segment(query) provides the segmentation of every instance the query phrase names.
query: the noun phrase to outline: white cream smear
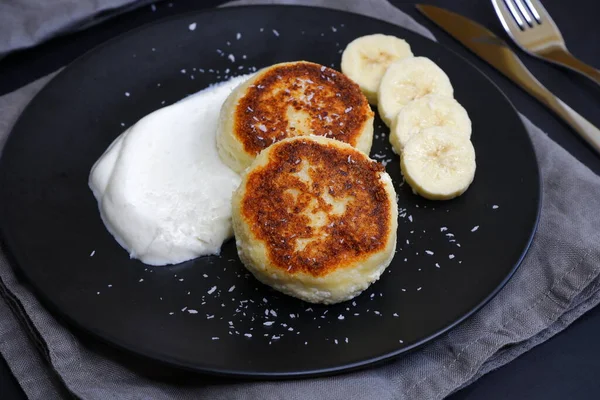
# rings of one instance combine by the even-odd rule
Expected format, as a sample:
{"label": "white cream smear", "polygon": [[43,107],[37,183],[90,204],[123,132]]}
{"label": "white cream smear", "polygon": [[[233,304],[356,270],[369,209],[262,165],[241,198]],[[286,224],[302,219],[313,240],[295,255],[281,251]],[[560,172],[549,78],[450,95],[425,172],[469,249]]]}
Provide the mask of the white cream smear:
{"label": "white cream smear", "polygon": [[89,178],[89,185],[98,202],[101,216],[106,227],[120,245],[129,252],[131,258],[136,258],[149,265],[163,265],[179,263],[199,256],[219,253],[222,243],[233,235],[231,223],[231,196],[240,183],[240,177],[220,161],[216,146],[216,134],[219,115],[222,104],[235,87],[246,80],[249,76],[241,76],[206,89],[167,107],[158,110],[146,116],[119,136],[93,166]]}

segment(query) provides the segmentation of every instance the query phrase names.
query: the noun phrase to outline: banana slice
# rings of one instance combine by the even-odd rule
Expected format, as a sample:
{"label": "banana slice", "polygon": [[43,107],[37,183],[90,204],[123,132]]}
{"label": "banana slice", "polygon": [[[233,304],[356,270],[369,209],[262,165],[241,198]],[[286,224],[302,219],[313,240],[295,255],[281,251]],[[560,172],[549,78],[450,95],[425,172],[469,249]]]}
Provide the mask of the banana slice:
{"label": "banana slice", "polygon": [[432,61],[425,57],[414,57],[396,61],[390,65],[382,78],[378,92],[378,110],[381,117],[384,122],[389,128],[400,109],[411,101],[429,94],[436,94],[448,97],[453,97],[453,88],[447,75]]}
{"label": "banana slice", "polygon": [[405,40],[392,36],[380,34],[374,34],[357,38],[347,45],[342,55],[341,66],[341,71],[361,87],[360,88],[367,98],[370,104],[377,105],[377,93],[381,79],[389,65],[395,61],[413,56],[409,45]]}
{"label": "banana slice", "polygon": [[469,139],[447,127],[430,127],[413,136],[407,143],[403,150],[401,158],[401,167],[403,175],[415,193],[432,200],[444,200],[456,197],[464,193],[473,181],[476,167],[474,147]]}
{"label": "banana slice", "polygon": [[450,128],[456,133],[469,139],[472,131],[470,119],[465,109],[454,98],[431,94],[412,101],[401,109],[396,118],[394,118],[390,132],[389,140],[392,145],[395,152],[399,154],[412,136],[424,129],[436,126],[441,126]]}

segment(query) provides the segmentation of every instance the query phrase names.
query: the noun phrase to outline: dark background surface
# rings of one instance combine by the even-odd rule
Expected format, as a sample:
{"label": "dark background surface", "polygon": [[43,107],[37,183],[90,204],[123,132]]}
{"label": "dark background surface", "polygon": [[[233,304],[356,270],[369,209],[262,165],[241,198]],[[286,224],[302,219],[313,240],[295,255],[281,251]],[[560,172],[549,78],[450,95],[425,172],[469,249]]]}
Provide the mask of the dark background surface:
{"label": "dark background surface", "polygon": [[[600,344],[600,307],[590,311],[563,332],[503,367],[489,374],[465,389],[454,394],[450,399],[502,399],[509,398],[544,399],[600,399]],[[145,7],[84,31],[61,37],[30,50],[14,53],[0,61],[0,96],[57,69],[102,42],[130,29],[173,14],[215,6],[223,1],[180,1],[158,3],[156,13]],[[391,0],[394,4],[430,29],[440,42],[465,57],[496,82],[517,108],[563,147],[600,175],[600,157],[556,117],[498,73],[478,59],[425,19],[415,10],[413,2]],[[596,67],[600,66],[600,48],[597,44],[600,32],[596,19],[600,12],[600,2],[588,1],[543,0],[544,4],[560,28],[570,50],[577,56]],[[597,112],[600,98],[600,88],[576,74],[553,66],[519,52],[519,56],[537,78],[558,96],[596,125],[600,127],[600,116]],[[501,37],[506,38],[489,1],[477,0],[420,0],[425,3],[444,7],[482,23]],[[0,356],[0,399],[24,399],[24,395]],[[112,354],[114,352],[88,338],[82,338],[90,346]],[[158,371],[149,371],[150,374],[163,375]]]}

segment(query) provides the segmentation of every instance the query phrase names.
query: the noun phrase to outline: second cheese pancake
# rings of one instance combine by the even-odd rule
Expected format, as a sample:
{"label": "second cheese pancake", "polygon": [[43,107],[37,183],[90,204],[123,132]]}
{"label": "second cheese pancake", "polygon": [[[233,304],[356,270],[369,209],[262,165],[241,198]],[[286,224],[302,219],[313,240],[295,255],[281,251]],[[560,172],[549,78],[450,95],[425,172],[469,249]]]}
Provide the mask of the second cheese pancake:
{"label": "second cheese pancake", "polygon": [[335,303],[354,297],[376,280],[392,260],[396,243],[397,209],[394,189],[389,176],[381,165],[350,146],[335,140],[313,136],[286,139],[271,146],[259,156],[245,172],[240,186],[233,197],[233,223],[240,257],[248,269],[260,280],[287,294],[312,302]]}
{"label": "second cheese pancake", "polygon": [[311,62],[300,61],[273,65],[261,70],[246,82],[234,90],[222,107],[217,138],[217,144],[222,160],[234,170],[240,172],[249,165],[259,152],[276,142],[289,137],[312,135],[323,136],[345,142],[368,154],[372,143],[374,115],[365,97],[356,84],[340,72]]}

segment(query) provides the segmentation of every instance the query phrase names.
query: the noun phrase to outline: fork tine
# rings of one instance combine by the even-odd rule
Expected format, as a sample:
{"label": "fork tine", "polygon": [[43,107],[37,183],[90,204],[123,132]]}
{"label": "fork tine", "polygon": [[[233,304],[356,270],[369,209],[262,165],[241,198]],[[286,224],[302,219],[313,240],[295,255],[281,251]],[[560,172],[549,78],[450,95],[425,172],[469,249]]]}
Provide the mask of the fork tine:
{"label": "fork tine", "polygon": [[[530,27],[533,27],[533,23],[534,23],[533,19],[531,16],[529,11],[525,5],[522,0],[514,0],[515,3],[517,7],[525,19],[527,23]],[[509,1],[511,0],[506,0]]]}
{"label": "fork tine", "polygon": [[511,36],[513,36],[513,31],[517,32],[523,30],[517,23],[507,6],[504,0],[491,0],[492,4],[497,15],[505,31]]}
{"label": "fork tine", "polygon": [[505,1],[500,0],[500,4],[505,4],[517,25],[522,31],[525,27],[525,26],[520,14],[519,13],[514,4],[511,0],[503,0]]}
{"label": "fork tine", "polygon": [[[534,18],[536,19],[538,23],[542,23],[540,14],[535,6],[531,0],[524,0],[527,6],[531,12]],[[538,9],[542,5],[538,2],[534,0],[538,5]],[[540,8],[543,9],[543,7]]]}
{"label": "fork tine", "polygon": [[536,20],[541,24],[547,24],[554,28],[555,34],[559,37],[562,42],[563,39],[559,29],[548,12],[539,0],[524,0]]}

